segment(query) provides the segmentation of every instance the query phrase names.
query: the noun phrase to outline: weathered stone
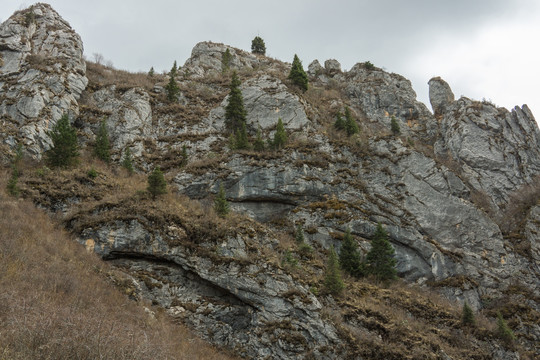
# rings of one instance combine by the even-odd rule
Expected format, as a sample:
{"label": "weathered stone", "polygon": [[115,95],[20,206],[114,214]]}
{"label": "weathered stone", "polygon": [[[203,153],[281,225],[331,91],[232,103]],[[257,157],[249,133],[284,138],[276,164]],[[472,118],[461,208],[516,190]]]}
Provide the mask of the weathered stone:
{"label": "weathered stone", "polygon": [[324,72],[324,68],[323,68],[318,60],[315,60],[311,62],[308,67],[307,74],[311,77],[317,77],[323,73]]}
{"label": "weathered stone", "polygon": [[[259,127],[263,130],[270,130],[275,128],[279,118],[281,118],[285,128],[289,130],[305,130],[311,123],[307,117],[303,104],[297,96],[290,93],[285,85],[278,79],[268,76],[260,76],[241,85],[244,106],[247,112],[247,124],[253,135]],[[222,102],[221,106],[211,111],[209,118],[210,124],[214,127],[220,130],[224,129],[225,123],[225,108],[228,103],[228,97]]]}
{"label": "weathered stone", "polygon": [[448,83],[439,77],[434,77],[428,81],[429,87],[429,96],[431,105],[435,115],[441,115],[445,112],[448,107],[454,100],[454,95]]}
{"label": "weathered stone", "polygon": [[223,44],[219,44],[210,42],[199,42],[193,49],[190,57],[185,63],[181,71],[182,71],[193,77],[201,77],[211,73],[217,74],[223,71],[222,57],[228,48],[231,55],[231,60],[229,65],[229,69],[253,68],[253,67],[258,65],[260,61],[258,57],[253,54],[242,51]]}
{"label": "weathered stone", "polygon": [[328,59],[330,60],[326,60],[324,66],[325,69],[328,73],[333,74],[341,72],[341,65],[337,60],[333,59]]}
{"label": "weathered stone", "polygon": [[498,108],[487,102],[472,101],[466,98],[462,98],[449,105],[440,123],[440,136],[435,144],[435,151],[442,156],[449,156],[462,167],[462,175],[475,190],[486,194],[496,207],[505,206],[509,194],[523,184],[532,182],[535,176],[540,173],[540,132],[535,120],[530,111],[524,104],[523,108],[516,107],[510,112],[502,108]]}
{"label": "weathered stone", "polygon": [[[14,15],[0,26],[0,56],[2,63],[0,70],[4,80],[12,84],[0,99],[0,115],[20,128],[19,137],[25,146],[25,150],[37,158],[50,146],[46,133],[65,112],[73,118],[78,112],[77,100],[87,84],[85,73],[86,66],[83,56],[83,47],[81,39],[61,17],[48,5],[40,3]],[[26,15],[29,11],[34,13],[32,22],[28,22]],[[42,86],[38,84],[46,84],[49,86]]]}

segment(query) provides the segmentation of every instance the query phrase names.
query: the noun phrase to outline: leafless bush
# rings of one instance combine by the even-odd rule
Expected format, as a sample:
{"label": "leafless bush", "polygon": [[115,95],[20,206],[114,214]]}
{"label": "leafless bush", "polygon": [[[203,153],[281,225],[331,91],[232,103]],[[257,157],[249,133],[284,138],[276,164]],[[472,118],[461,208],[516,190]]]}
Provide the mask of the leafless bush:
{"label": "leafless bush", "polygon": [[504,234],[510,234],[518,231],[521,226],[522,226],[530,208],[539,203],[540,199],[540,176],[537,176],[531,183],[523,185],[509,196],[509,200],[499,219],[499,227]]}

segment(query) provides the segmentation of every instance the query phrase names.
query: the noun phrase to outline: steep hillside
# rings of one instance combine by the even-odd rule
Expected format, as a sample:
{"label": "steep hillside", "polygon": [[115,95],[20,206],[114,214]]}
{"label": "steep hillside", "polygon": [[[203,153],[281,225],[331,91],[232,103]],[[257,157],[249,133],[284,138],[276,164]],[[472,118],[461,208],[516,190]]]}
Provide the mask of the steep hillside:
{"label": "steep hillside", "polygon": [[[150,300],[209,340],[248,358],[452,358],[533,358],[540,355],[540,267],[540,131],[527,105],[509,110],[463,97],[456,101],[448,83],[437,77],[429,81],[432,114],[417,98],[409,80],[363,62],[344,72],[336,60],[314,61],[308,66],[309,88],[304,93],[287,78],[291,64],[208,41],[197,44],[175,78],[180,89],[176,101],[167,100],[168,75],[131,74],[83,60],[81,39],[49,6],[40,4],[12,16],[0,28],[0,90],[3,157],[7,165],[18,143],[23,145],[30,168],[19,177],[20,194],[51,212],[81,243],[135,281],[134,298]],[[372,279],[345,278],[346,290],[341,297],[325,293],[323,283],[329,248],[340,249],[344,234],[348,228],[365,256],[379,222],[387,231],[396,256],[399,280],[393,285],[378,284]],[[280,118],[289,138],[282,149],[234,150],[224,121],[232,71],[238,72],[247,118],[247,131],[252,143],[259,132],[263,139],[273,139]],[[52,171],[38,161],[51,144],[46,133],[64,112],[70,116],[85,154],[78,168]],[[112,165],[90,159],[99,123],[104,120],[110,137]],[[147,173],[158,165],[165,172],[169,194],[152,200],[145,190]],[[234,213],[223,219],[215,214],[211,203],[222,184]],[[495,318],[498,311],[507,319],[518,340],[504,343],[495,334]],[[351,136],[334,127],[335,119],[348,108],[361,131]],[[470,304],[478,316],[478,326],[471,328],[460,323],[462,303]],[[138,173],[130,177],[117,167],[127,148],[131,153]],[[292,236],[299,225],[305,232],[305,244],[297,244]],[[46,58],[48,62],[36,64],[34,57]],[[53,86],[59,77],[64,87]]]}
{"label": "steep hillside", "polygon": [[[126,296],[134,297],[137,284],[125,275],[100,261],[97,257],[91,256],[64,231],[55,227],[50,218],[43,211],[37,210],[31,202],[11,199],[2,192],[0,199],[0,285],[0,358],[5,359],[192,359],[218,359],[229,358],[222,351],[218,352],[181,326],[174,325],[160,309],[150,305],[150,301],[142,301],[138,305]],[[5,187],[5,177],[1,176],[0,183]]]}

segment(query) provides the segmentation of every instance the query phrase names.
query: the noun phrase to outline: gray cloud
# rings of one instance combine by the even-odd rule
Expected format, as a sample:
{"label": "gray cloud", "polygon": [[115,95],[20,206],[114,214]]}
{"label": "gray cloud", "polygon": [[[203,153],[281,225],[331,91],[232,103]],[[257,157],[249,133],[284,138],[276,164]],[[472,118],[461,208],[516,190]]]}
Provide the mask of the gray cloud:
{"label": "gray cloud", "polygon": [[[324,1],[302,0],[251,1],[245,0],[200,0],[196,2],[182,2],[167,0],[135,0],[127,1],[96,0],[90,1],[50,0],[51,5],[70,23],[83,39],[87,55],[97,52],[102,54],[119,68],[134,71],[147,71],[152,65],[157,70],[168,70],[175,59],[181,64],[189,57],[192,47],[199,41],[210,40],[249,50],[251,39],[259,33],[266,41],[268,55],[290,62],[294,54],[298,54],[306,66],[314,59],[324,60],[334,58],[341,62],[344,69],[348,69],[357,62],[368,60],[393,72],[397,72],[411,79],[422,101],[426,102],[427,82],[431,76],[442,75],[447,70],[451,79],[468,78],[471,71],[462,71],[470,65],[477,73],[488,71],[481,64],[487,60],[481,58],[485,47],[469,48],[481,57],[473,62],[466,58],[453,57],[450,61],[463,61],[461,69],[452,67],[443,57],[434,55],[445,53],[444,45],[459,47],[473,42],[488,28],[495,26],[502,28],[523,20],[540,22],[531,15],[538,16],[538,2],[534,0],[457,0],[453,1],[423,0],[344,0]],[[0,18],[5,19],[22,4],[16,1],[0,8]],[[523,56],[533,56],[538,49],[534,43],[531,49],[520,49]],[[458,85],[465,95],[473,87],[460,80]],[[535,41],[539,34],[520,34]],[[476,81],[475,87],[482,86],[481,81]]]}

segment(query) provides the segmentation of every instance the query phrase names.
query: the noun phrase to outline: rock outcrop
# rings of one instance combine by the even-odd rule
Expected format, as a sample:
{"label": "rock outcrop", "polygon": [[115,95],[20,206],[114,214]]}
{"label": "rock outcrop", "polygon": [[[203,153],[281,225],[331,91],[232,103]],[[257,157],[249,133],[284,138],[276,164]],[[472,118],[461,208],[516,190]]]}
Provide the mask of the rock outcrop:
{"label": "rock outcrop", "polygon": [[429,86],[429,96],[431,105],[434,112],[435,116],[442,115],[446,110],[449,105],[455,100],[454,95],[448,83],[439,77],[434,77],[428,82]]}
{"label": "rock outcrop", "polygon": [[[398,274],[409,283],[433,287],[451,300],[466,301],[478,311],[508,300],[524,303],[530,311],[514,314],[514,328],[529,351],[540,337],[540,326],[534,322],[539,311],[540,212],[537,198],[513,212],[520,229],[508,231],[500,220],[523,187],[532,187],[540,173],[540,131],[527,105],[508,111],[488,103],[463,98],[455,100],[449,85],[441,78],[430,79],[430,99],[434,115],[418,100],[409,80],[364,62],[345,72],[337,60],[309,64],[310,89],[303,94],[286,80],[290,65],[221,44],[206,42],[197,44],[177,76],[180,92],[178,104],[167,101],[164,91],[168,78],[158,75],[137,85],[91,82],[88,88],[80,38],[48,5],[39,4],[12,17],[0,27],[0,115],[3,121],[2,141],[12,147],[19,140],[36,159],[49,147],[46,131],[66,111],[73,118],[84,143],[91,144],[98,122],[105,119],[109,131],[114,162],[119,159],[125,148],[130,148],[139,170],[161,166],[172,183],[169,189],[201,202],[197,211],[168,203],[162,210],[138,193],[103,199],[101,193],[121,188],[110,179],[90,180],[82,176],[47,190],[45,173],[22,191],[42,206],[63,215],[66,224],[84,245],[132,276],[135,289],[130,295],[151,300],[216,344],[228,347],[249,358],[340,358],[332,351],[336,348],[353,357],[354,344],[366,334],[383,337],[389,330],[369,321],[370,311],[359,311],[350,299],[340,300],[318,295],[324,268],[323,259],[331,245],[339,250],[344,232],[349,228],[365,255],[378,222],[386,228],[396,252]],[[224,123],[230,71],[238,71],[247,117],[248,132],[252,137],[260,129],[265,140],[271,139],[279,118],[283,121],[290,140],[284,150],[255,151],[231,151]],[[211,201],[222,183],[233,209],[254,220],[235,215],[230,223],[217,219],[204,223]],[[333,128],[335,114],[348,105],[362,132],[351,137]],[[301,254],[298,245],[287,243],[287,236],[299,223],[306,231],[306,246],[312,255]],[[493,358],[511,357],[488,339]],[[303,270],[286,265],[288,254],[303,262]],[[401,136],[392,133],[390,124],[394,116],[401,126]],[[343,318],[324,311],[327,306],[344,310]],[[301,279],[294,271],[307,271],[310,279]],[[115,69],[104,69],[104,73],[115,75]],[[416,312],[407,307],[407,317]],[[437,347],[437,356],[445,358]]]}
{"label": "rock outcrop", "polygon": [[87,85],[85,74],[86,65],[83,56],[83,44],[78,34],[48,5],[40,3],[15,14],[0,26],[0,115],[5,125],[1,141],[13,145],[17,140],[23,144],[25,149],[38,159],[50,145],[46,133],[65,112],[73,119],[78,113],[78,98]]}

